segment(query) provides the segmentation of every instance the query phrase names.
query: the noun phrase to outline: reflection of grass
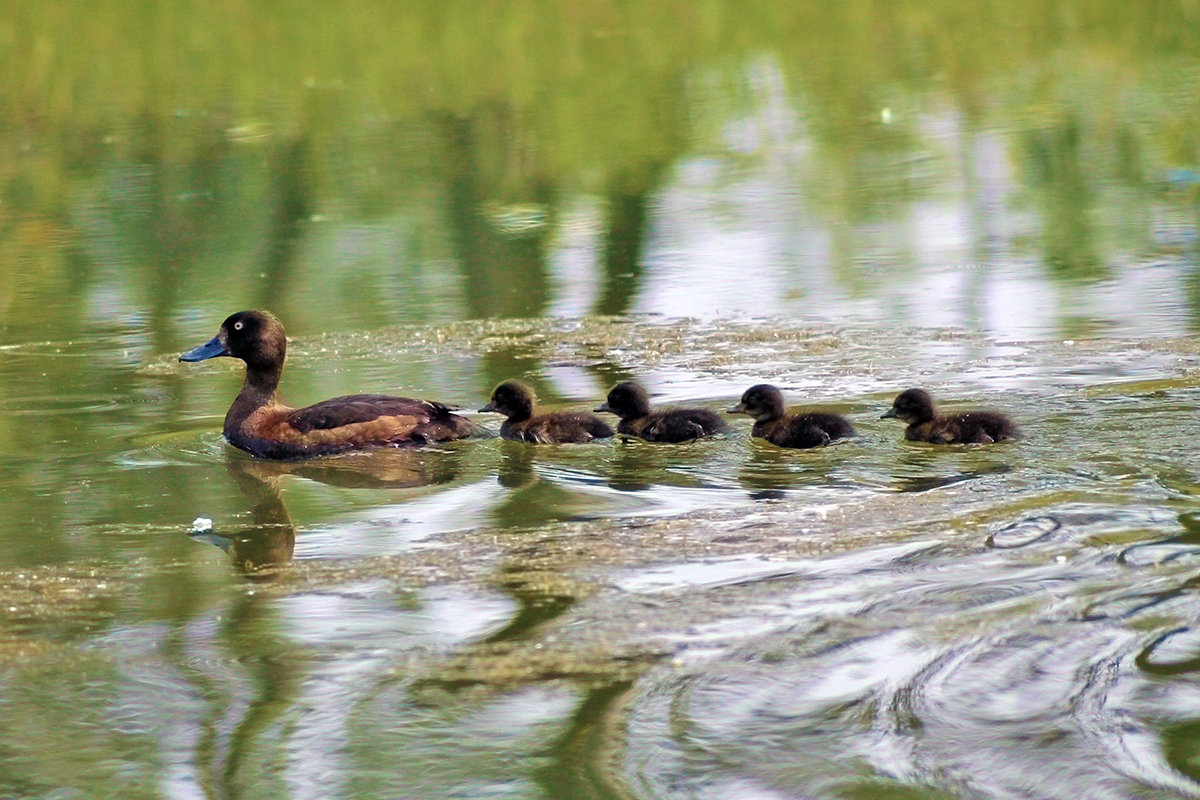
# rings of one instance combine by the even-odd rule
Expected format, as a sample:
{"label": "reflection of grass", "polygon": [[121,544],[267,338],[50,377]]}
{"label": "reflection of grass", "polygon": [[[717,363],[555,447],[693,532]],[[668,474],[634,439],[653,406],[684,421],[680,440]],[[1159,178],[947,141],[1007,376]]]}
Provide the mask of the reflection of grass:
{"label": "reflection of grass", "polygon": [[[1044,219],[1043,256],[1060,275],[1093,275],[1105,260],[1091,240],[1102,224],[1085,225],[1098,182],[1157,173],[1145,162],[1190,163],[1197,156],[1196,101],[1190,90],[1200,35],[1182,5],[1140,14],[1122,2],[1069,3],[1050,15],[1031,4],[985,4],[968,11],[949,1],[883,9],[862,0],[826,7],[669,2],[645,5],[565,4],[549,14],[541,3],[335,4],[292,14],[253,4],[200,5],[162,2],[93,4],[80,14],[52,4],[9,4],[0,51],[0,154],[9,168],[0,172],[0,306],[15,315],[13,273],[43,297],[61,290],[71,244],[82,229],[88,259],[118,263],[162,323],[190,295],[224,306],[236,299],[286,303],[288,234],[309,238],[308,215],[409,221],[404,262],[336,264],[339,251],[303,251],[295,258],[321,265],[316,281],[332,272],[374,275],[371,284],[387,286],[390,272],[446,262],[454,249],[436,220],[456,194],[441,185],[449,162],[469,157],[472,184],[462,198],[505,208],[554,198],[554,189],[591,191],[638,209],[679,155],[718,142],[730,120],[762,112],[763,86],[778,81],[816,145],[809,200],[834,226],[884,221],[945,180],[913,169],[930,155],[930,139],[920,129],[922,114],[957,114],[967,127],[1022,131],[1030,182],[1048,187],[1032,199]],[[488,283],[492,261],[465,286],[472,315],[495,313],[499,285]],[[344,300],[384,309],[412,280],[386,290],[345,289]],[[634,221],[606,232],[621,275],[638,266],[619,238]],[[839,281],[856,286],[855,247],[843,241],[835,260]],[[466,224],[456,238],[466,254],[495,243]],[[629,287],[607,286],[601,309],[621,309]],[[534,263],[523,264],[526,291],[535,294],[545,275]],[[451,131],[466,128],[470,152],[456,152]],[[499,305],[536,313],[543,299]],[[194,276],[217,269],[225,275],[218,286]],[[950,109],[927,108],[931,86]],[[510,271],[524,255],[499,249]],[[933,160],[940,171],[958,169],[954,157]],[[762,130],[758,147],[770,147],[772,131]],[[1111,103],[1116,91],[1139,101]],[[1115,107],[1128,124],[1105,118]]]}

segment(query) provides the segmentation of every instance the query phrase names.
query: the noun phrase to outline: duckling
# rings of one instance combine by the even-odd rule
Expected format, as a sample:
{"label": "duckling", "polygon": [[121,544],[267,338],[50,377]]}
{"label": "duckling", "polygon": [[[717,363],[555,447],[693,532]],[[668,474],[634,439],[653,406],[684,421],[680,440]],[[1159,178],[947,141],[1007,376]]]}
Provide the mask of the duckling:
{"label": "duckling", "polygon": [[374,394],[359,394],[332,398],[304,408],[292,408],[276,398],[285,359],[287,339],[282,323],[269,312],[254,310],[237,312],[226,319],[213,339],[178,356],[180,361],[194,362],[222,356],[237,358],[246,363],[245,384],[226,414],[223,431],[227,442],[260,458],[291,459],[345,452],[362,448],[446,441],[476,435],[481,431],[470,421],[452,413],[448,406],[431,401]]}
{"label": "duckling", "polygon": [[534,396],[529,387],[517,381],[511,380],[499,384],[493,392],[489,403],[479,410],[503,414],[507,418],[501,427],[500,434],[503,439],[536,443],[584,443],[597,439],[612,437],[615,432],[602,420],[588,412],[558,412],[533,415]]}
{"label": "duckling", "polygon": [[903,392],[896,397],[891,408],[881,418],[897,418],[909,424],[904,432],[906,440],[941,444],[965,443],[970,444],[983,444],[1019,438],[1021,434],[1016,425],[1006,415],[993,411],[980,410],[951,415],[940,415],[936,414],[934,400],[929,393],[916,387]]}
{"label": "duckling", "polygon": [[715,413],[706,409],[673,409],[652,413],[649,396],[643,387],[632,381],[619,383],[608,393],[606,402],[594,411],[613,413],[621,419],[616,430],[621,434],[639,437],[652,442],[680,443],[723,432],[726,428],[725,422]]}
{"label": "duckling", "polygon": [[756,421],[752,429],[752,436],[758,437],[778,446],[792,448],[811,448],[825,445],[835,440],[856,435],[853,427],[843,416],[826,412],[808,412],[786,417],[783,395],[776,387],[766,384],[758,384],[747,389],[738,404],[729,409],[727,413],[746,413]]}

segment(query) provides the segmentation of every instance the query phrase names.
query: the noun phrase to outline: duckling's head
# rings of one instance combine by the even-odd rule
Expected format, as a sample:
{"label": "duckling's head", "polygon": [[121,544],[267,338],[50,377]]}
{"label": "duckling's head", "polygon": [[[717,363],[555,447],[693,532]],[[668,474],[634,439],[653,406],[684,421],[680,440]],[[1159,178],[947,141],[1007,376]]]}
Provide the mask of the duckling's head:
{"label": "duckling's head", "polygon": [[478,411],[483,412],[493,412],[501,414],[512,420],[518,421],[529,418],[532,414],[535,397],[531,389],[520,381],[510,380],[499,384],[492,393],[490,402]]}
{"label": "duckling's head", "polygon": [[610,390],[605,403],[595,409],[595,411],[613,413],[622,420],[635,419],[649,415],[651,410],[650,398],[645,389],[637,383],[629,381],[619,383]]}
{"label": "duckling's head", "polygon": [[194,362],[220,356],[227,356],[244,360],[252,369],[277,369],[281,367],[286,355],[286,336],[282,323],[273,315],[268,312],[259,310],[249,310],[236,313],[228,317],[222,324],[217,335],[208,342],[178,356],[181,361]]}
{"label": "duckling's head", "polygon": [[751,387],[744,392],[739,403],[728,410],[728,413],[745,413],[751,417],[757,422],[765,422],[782,418],[785,413],[785,406],[782,394],[776,387],[766,384],[760,384]]}
{"label": "duckling's head", "polygon": [[934,402],[929,392],[916,388],[911,388],[903,392],[896,397],[891,408],[880,418],[897,418],[909,424],[921,423],[932,419],[934,415]]}

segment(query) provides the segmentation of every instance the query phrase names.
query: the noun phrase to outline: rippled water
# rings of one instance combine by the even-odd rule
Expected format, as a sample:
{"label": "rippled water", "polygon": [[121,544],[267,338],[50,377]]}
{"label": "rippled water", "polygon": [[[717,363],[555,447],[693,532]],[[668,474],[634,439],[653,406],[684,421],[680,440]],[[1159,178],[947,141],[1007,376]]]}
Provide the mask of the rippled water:
{"label": "rippled water", "polygon": [[[1194,443],[1200,388],[1194,339],[997,342],[959,331],[912,331],[905,349],[872,328],[795,326],[784,322],[659,323],[583,320],[564,330],[551,321],[460,331],[459,347],[485,355],[494,346],[577,350],[574,408],[595,405],[610,374],[636,364],[664,402],[696,398],[715,409],[731,404],[748,384],[769,377],[793,400],[821,404],[849,415],[861,435],[818,451],[785,451],[748,438],[749,420],[738,419],[727,436],[677,447],[622,440],[587,446],[530,447],[495,439],[282,464],[251,460],[220,442],[218,415],[239,375],[235,365],[178,365],[169,354],[139,367],[129,395],[101,405],[124,418],[145,381],[184,380],[202,394],[198,412],[173,425],[129,424],[90,482],[137,474],[152,510],[159,492],[178,512],[83,526],[83,540],[64,563],[10,567],[0,574],[0,593],[9,609],[4,648],[3,709],[18,733],[4,756],[17,795],[47,791],[49,769],[72,769],[70,785],[127,786],[150,777],[166,796],[261,794],[454,797],[1191,797],[1200,794],[1196,631],[1200,463]],[[1003,406],[1024,426],[1026,440],[986,447],[936,447],[902,441],[902,426],[878,416],[914,374],[949,402]],[[289,376],[347,363],[375,385],[398,353],[424,348],[405,328],[372,335],[296,340]],[[44,747],[65,730],[74,744],[69,759]],[[84,395],[63,399],[64,410],[94,402]],[[66,455],[52,471],[79,470]],[[464,384],[455,400],[478,403]],[[199,487],[180,499],[172,486]]]}

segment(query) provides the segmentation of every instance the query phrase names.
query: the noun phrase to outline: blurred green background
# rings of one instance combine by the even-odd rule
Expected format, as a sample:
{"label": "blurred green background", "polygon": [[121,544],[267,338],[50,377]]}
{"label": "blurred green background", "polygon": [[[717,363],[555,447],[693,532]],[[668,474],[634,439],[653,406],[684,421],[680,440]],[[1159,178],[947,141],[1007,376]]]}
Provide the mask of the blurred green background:
{"label": "blurred green background", "polygon": [[[715,164],[726,190],[746,175],[768,175],[790,190],[775,207],[795,237],[816,229],[828,240],[818,260],[838,291],[879,292],[876,269],[910,270],[922,257],[905,224],[925,204],[954,196],[973,232],[963,261],[1035,262],[1050,280],[1102,280],[1115,263],[1194,246],[1200,14],[1191,3],[1057,2],[850,2],[785,4],[702,2],[328,3],[5,3],[0,27],[0,342],[71,339],[100,320],[143,328],[152,351],[179,350],[181,323],[203,317],[209,329],[235,307],[270,305],[298,332],[490,316],[540,316],[550,310],[557,287],[550,264],[582,227],[588,246],[578,278],[592,287],[582,311],[622,314],[645,288],[657,199],[680,181],[681,164]],[[1179,271],[1189,327],[1198,322],[1196,285],[1191,256]],[[992,198],[977,149],[989,147],[986,163],[1003,165],[1003,195]],[[819,268],[798,258],[775,260],[779,274]]]}

